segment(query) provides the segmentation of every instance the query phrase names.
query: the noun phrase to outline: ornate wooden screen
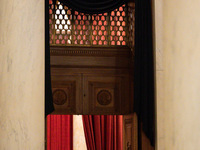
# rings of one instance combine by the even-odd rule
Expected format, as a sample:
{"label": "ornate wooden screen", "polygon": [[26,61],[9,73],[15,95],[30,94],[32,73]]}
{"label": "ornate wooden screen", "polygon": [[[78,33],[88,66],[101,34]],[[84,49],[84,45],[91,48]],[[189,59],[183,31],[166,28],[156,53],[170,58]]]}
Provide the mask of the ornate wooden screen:
{"label": "ornate wooden screen", "polygon": [[131,49],[132,52],[135,52],[133,51],[134,47],[134,43],[135,45],[134,40],[135,24],[135,3],[131,2],[133,3],[128,3],[128,13],[127,11],[128,15],[127,13],[128,19],[128,24],[129,22],[128,29],[128,44],[127,44]]}
{"label": "ornate wooden screen", "polygon": [[134,17],[133,12],[133,7],[125,4],[113,11],[108,13],[91,15],[78,12],[71,9],[67,7],[62,5],[58,0],[55,5],[52,2],[52,0],[49,0],[49,7],[50,39],[50,44],[53,45],[71,46],[76,45],[89,46],[93,45],[94,46],[100,45],[101,46],[119,46],[128,45],[132,44],[133,40],[133,23]]}

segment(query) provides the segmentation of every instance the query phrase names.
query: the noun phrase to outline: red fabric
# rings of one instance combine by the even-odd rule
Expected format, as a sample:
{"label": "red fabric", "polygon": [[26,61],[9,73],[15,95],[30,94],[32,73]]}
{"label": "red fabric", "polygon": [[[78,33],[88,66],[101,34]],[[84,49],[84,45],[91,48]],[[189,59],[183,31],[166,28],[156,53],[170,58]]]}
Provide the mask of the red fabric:
{"label": "red fabric", "polygon": [[47,150],[73,150],[73,116],[71,115],[48,115],[47,118]]}
{"label": "red fabric", "polygon": [[123,148],[122,131],[123,133],[123,116],[119,115],[83,115],[83,123],[86,141],[87,149],[90,150],[122,150]]}

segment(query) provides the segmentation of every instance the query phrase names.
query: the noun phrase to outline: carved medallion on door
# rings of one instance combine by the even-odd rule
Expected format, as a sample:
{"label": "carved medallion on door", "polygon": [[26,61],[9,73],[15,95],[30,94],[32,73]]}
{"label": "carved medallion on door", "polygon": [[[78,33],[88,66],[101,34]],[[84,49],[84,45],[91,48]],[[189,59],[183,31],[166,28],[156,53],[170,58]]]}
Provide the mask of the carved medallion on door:
{"label": "carved medallion on door", "polygon": [[[78,105],[80,101],[80,90],[77,89],[80,89],[81,81],[80,83],[81,77],[79,76],[52,76],[52,88],[53,98],[53,102],[55,109],[55,114],[66,114],[81,113],[82,106],[81,106]],[[80,110],[79,108],[80,107]]]}
{"label": "carved medallion on door", "polygon": [[122,82],[120,77],[110,76],[94,76],[86,76],[88,75],[84,76],[84,92],[86,96],[84,98],[84,112],[87,114],[91,114],[89,113],[96,114],[113,114],[119,112],[120,112],[121,96],[121,82]]}

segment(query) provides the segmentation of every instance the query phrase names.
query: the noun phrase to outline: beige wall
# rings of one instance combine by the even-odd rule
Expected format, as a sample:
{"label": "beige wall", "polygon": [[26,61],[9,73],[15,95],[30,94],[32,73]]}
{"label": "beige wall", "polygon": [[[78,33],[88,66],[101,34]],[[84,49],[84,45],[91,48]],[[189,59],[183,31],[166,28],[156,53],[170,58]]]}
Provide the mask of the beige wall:
{"label": "beige wall", "polygon": [[0,0],[0,150],[44,150],[44,0]]}
{"label": "beige wall", "polygon": [[157,135],[158,140],[157,147],[160,150],[197,150],[200,146],[200,95],[200,71],[199,67],[200,61],[200,16],[199,18],[200,10],[200,0],[194,0],[190,1],[186,0],[155,0],[156,26],[157,24],[156,35],[157,35],[156,39],[157,69],[156,73],[157,77],[157,128],[158,126]]}
{"label": "beige wall", "polygon": [[154,20],[155,38],[156,36],[155,43],[155,49],[156,67],[156,88],[157,86],[156,93],[157,100],[156,104],[157,124],[157,139],[156,143],[157,147],[158,150],[164,150],[165,134],[164,130],[165,120],[164,102],[163,97],[164,99],[163,92],[164,88],[163,77],[164,73],[163,58],[163,0],[154,0],[154,6],[153,4],[154,10],[153,14],[154,16]]}

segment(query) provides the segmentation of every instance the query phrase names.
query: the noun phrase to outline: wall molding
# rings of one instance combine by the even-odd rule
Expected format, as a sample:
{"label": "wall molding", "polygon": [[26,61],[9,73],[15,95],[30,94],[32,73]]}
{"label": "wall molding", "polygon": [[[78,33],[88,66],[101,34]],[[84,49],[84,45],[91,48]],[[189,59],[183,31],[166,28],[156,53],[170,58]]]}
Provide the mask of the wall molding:
{"label": "wall molding", "polygon": [[50,46],[50,52],[51,56],[98,56],[117,57],[130,57],[130,48],[126,46],[108,47],[97,47],[79,46]]}

